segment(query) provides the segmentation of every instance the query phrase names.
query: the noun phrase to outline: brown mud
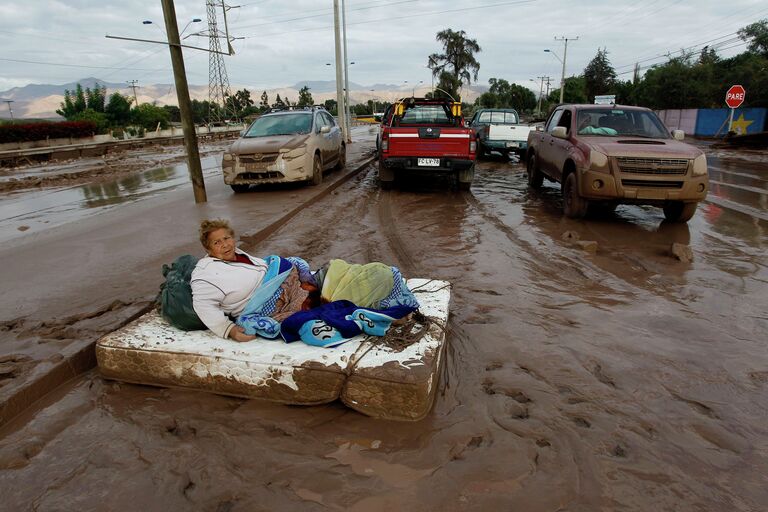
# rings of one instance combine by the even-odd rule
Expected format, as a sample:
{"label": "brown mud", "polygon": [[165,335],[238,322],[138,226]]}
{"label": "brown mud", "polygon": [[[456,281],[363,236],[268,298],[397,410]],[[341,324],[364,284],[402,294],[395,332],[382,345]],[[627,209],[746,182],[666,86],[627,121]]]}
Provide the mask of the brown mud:
{"label": "brown mud", "polygon": [[[0,431],[0,490],[8,510],[395,510],[519,510],[534,511],[657,510],[758,511],[768,504],[768,352],[765,345],[768,328],[768,223],[758,215],[768,213],[768,168],[763,162],[743,161],[721,150],[709,157],[713,180],[721,182],[688,225],[667,225],[659,209],[624,205],[609,216],[577,221],[563,218],[557,185],[536,193],[527,190],[523,166],[498,159],[480,162],[472,192],[457,192],[438,180],[414,180],[393,191],[379,190],[373,165],[267,236],[241,236],[245,249],[256,254],[300,255],[316,267],[335,257],[354,262],[383,261],[398,265],[406,276],[445,279],[454,283],[446,357],[434,410],[418,423],[394,423],[368,418],[338,405],[291,407],[185,391],[106,382],[93,370],[58,388]],[[0,326],[17,350],[0,361],[0,376],[28,371],[38,343],[60,333],[73,338],[88,331],[89,322],[114,323],[140,306],[159,281],[154,274],[136,274],[130,286],[134,297],[99,315],[77,300],[67,308],[55,301],[45,303],[53,311],[86,311],[84,318],[61,315],[49,324],[22,302],[17,319]],[[256,201],[270,201],[261,193],[215,198],[235,204],[213,208],[216,214],[253,216]],[[691,263],[678,262],[669,252],[673,242],[690,246],[694,257]],[[594,254],[573,243],[572,237],[597,243]],[[163,221],[155,228],[167,236],[178,225]],[[163,238],[151,232],[144,249]],[[181,223],[194,240],[193,220]],[[277,191],[284,200],[303,192]],[[146,250],[146,261],[159,255]]]}

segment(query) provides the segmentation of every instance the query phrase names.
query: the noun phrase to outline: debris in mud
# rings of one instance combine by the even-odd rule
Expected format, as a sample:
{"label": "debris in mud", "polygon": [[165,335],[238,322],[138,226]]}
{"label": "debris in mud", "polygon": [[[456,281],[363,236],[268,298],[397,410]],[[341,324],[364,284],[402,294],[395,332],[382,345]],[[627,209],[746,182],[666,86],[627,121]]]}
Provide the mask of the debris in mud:
{"label": "debris in mud", "polygon": [[596,241],[579,241],[575,244],[583,250],[591,254],[597,254],[598,244]]}
{"label": "debris in mud", "polygon": [[[430,326],[433,322],[431,318],[417,311],[393,324],[394,329],[390,329],[379,341],[379,343],[395,351],[400,351],[417,342],[428,332]],[[418,324],[418,330],[414,330]]]}
{"label": "debris in mud", "polygon": [[18,226],[17,229],[19,231],[23,231],[21,232],[28,230],[30,227],[26,225],[21,225],[23,226]]}
{"label": "debris in mud", "polygon": [[567,231],[562,234],[562,239],[567,242],[575,242],[580,240],[580,236],[578,232],[574,231]]}
{"label": "debris in mud", "polygon": [[688,245],[677,243],[672,243],[671,248],[671,254],[680,261],[684,263],[689,263],[693,261],[693,254],[692,250]]}

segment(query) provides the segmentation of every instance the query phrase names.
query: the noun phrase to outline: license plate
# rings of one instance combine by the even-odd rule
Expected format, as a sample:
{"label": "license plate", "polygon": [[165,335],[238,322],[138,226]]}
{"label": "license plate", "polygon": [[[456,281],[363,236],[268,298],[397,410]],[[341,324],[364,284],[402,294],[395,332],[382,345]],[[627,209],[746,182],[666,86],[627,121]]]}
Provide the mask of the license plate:
{"label": "license plate", "polygon": [[418,166],[439,167],[440,165],[440,159],[438,158],[418,158],[417,162]]}
{"label": "license plate", "polygon": [[517,142],[509,142],[505,145],[509,148],[519,148],[520,146],[521,145]]}

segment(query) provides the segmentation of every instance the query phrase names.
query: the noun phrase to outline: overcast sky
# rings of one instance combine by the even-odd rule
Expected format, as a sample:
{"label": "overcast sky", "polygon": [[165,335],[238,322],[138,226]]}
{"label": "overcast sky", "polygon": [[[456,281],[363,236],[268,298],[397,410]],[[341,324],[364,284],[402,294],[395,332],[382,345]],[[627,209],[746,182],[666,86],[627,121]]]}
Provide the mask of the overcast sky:
{"label": "overcast sky", "polygon": [[[579,74],[601,46],[607,48],[611,62],[622,78],[630,78],[635,61],[645,66],[664,61],[661,55],[689,47],[699,48],[708,42],[722,48],[721,56],[743,52],[746,47],[733,37],[739,28],[768,16],[768,3],[764,0],[415,0],[345,0],[349,59],[356,62],[350,68],[350,81],[365,85],[430,82],[432,76],[426,67],[428,54],[441,51],[434,34],[443,29],[463,30],[481,46],[478,83],[485,84],[493,76],[537,88],[529,79],[549,75],[554,85],[560,80],[561,64],[547,49],[562,57],[564,47],[555,37],[579,38],[568,43],[566,75]],[[160,0],[118,0],[14,1],[0,1],[0,90],[32,83],[62,84],[90,76],[111,82],[139,81],[139,85],[173,82],[168,50],[162,45],[106,39],[105,34],[157,40],[166,37]],[[245,38],[232,41],[237,54],[225,60],[231,84],[257,90],[287,86],[303,80],[334,80],[334,68],[325,64],[334,61],[333,0],[246,0],[228,13],[231,36]],[[189,25],[186,34],[206,29],[206,8],[203,0],[175,0],[180,31],[194,17],[204,21]],[[208,53],[185,49],[185,60],[190,84],[203,85],[208,81]],[[192,36],[185,42],[207,47],[207,38]],[[142,20],[152,20],[155,24],[143,25]]]}

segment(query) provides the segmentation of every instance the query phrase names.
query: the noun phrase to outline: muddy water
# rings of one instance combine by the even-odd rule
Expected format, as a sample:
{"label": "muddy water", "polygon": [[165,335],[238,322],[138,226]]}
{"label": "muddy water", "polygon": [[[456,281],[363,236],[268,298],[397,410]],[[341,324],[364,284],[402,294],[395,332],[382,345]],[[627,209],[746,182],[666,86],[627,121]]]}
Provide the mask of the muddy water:
{"label": "muddy water", "polygon": [[[186,165],[182,164],[176,166],[162,167],[128,175],[112,181],[30,191],[10,192],[0,203],[0,242],[7,242],[15,238],[61,225],[78,221],[84,218],[101,213],[116,206],[142,199],[155,194],[164,193],[171,189],[186,185],[189,181]],[[219,157],[208,156],[201,160],[204,176],[209,177],[220,172]]]}
{"label": "muddy water", "polygon": [[[356,262],[379,260],[397,264],[406,275],[448,279],[454,283],[446,362],[434,411],[418,424],[375,421],[336,404],[309,408],[280,406],[186,391],[158,389],[103,381],[94,371],[60,389],[36,409],[6,428],[0,441],[0,482],[4,506],[14,509],[57,510],[403,510],[764,510],[768,501],[768,349],[768,274],[766,221],[752,213],[765,213],[766,166],[741,162],[727,154],[717,154],[709,161],[720,182],[762,190],[736,196],[732,186],[715,189],[688,226],[668,225],[657,208],[621,207],[610,217],[581,221],[563,219],[556,186],[535,194],[527,191],[523,167],[498,160],[481,164],[472,193],[457,193],[427,179],[387,193],[378,189],[372,168],[259,245],[244,243],[254,254],[300,254],[317,266],[334,256]],[[689,243],[696,259],[689,265],[669,256],[672,242]],[[562,237],[567,230],[598,244],[597,254],[587,253]]]}

